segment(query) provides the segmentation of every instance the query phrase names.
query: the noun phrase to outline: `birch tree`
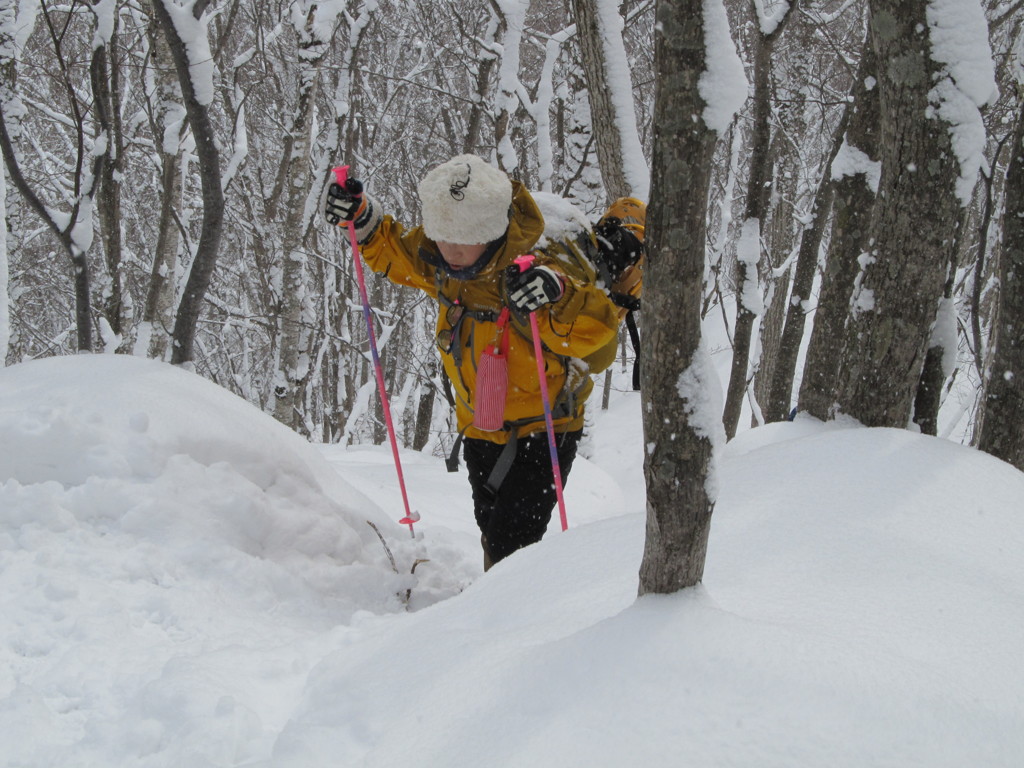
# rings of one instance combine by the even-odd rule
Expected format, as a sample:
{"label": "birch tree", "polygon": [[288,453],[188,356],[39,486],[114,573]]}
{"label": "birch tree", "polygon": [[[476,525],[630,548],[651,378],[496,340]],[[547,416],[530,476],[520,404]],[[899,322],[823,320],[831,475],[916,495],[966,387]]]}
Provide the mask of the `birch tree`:
{"label": "birch tree", "polygon": [[307,287],[305,245],[315,212],[314,206],[324,179],[314,179],[311,172],[312,133],[315,126],[316,93],[320,66],[327,54],[340,9],[337,5],[301,1],[292,10],[291,22],[297,37],[298,66],[296,87],[297,95],[292,123],[284,141],[283,164],[285,220],[283,229],[282,306],[278,320],[280,342],[278,366],[274,386],[274,416],[284,424],[307,432],[302,404],[303,386],[309,372],[311,338],[305,329],[312,321],[307,305]]}
{"label": "birch tree", "polygon": [[176,292],[175,277],[181,240],[181,226],[180,211],[182,191],[182,140],[187,126],[184,105],[169,45],[155,18],[151,16],[146,26],[152,86],[149,96],[149,111],[152,116],[152,132],[156,146],[160,176],[160,207],[156,241],[138,338],[141,344],[140,353],[159,359],[166,358],[173,326]]}

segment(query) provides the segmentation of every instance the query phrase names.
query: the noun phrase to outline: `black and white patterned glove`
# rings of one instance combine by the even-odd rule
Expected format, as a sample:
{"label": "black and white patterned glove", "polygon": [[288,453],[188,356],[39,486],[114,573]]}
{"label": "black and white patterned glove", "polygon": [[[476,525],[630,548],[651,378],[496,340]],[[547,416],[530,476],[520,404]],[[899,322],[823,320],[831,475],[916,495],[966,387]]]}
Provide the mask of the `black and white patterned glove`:
{"label": "black and white patterned glove", "polygon": [[363,193],[363,184],[357,179],[348,179],[343,186],[333,181],[325,191],[322,208],[327,222],[336,226],[345,226],[351,222],[354,226],[355,233],[358,243],[363,244],[371,238],[383,218],[381,208],[371,196]]}
{"label": "black and white patterned glove", "polygon": [[324,212],[325,218],[329,224],[343,226],[350,222],[356,222],[361,214],[365,213],[369,204],[367,198],[362,195],[364,185],[357,179],[348,179],[343,187],[335,181],[328,187],[324,202]]}
{"label": "black and white patterned glove", "polygon": [[509,305],[519,313],[528,313],[533,312],[545,305],[556,302],[563,295],[564,289],[563,281],[557,272],[547,266],[532,266],[520,272],[519,266],[512,266],[507,272],[506,283]]}

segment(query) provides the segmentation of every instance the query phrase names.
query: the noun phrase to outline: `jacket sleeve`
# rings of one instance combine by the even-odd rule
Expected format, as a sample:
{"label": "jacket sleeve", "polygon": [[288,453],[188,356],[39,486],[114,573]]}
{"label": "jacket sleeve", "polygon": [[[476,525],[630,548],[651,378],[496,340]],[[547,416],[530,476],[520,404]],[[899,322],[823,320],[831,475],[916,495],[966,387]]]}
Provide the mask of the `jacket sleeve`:
{"label": "jacket sleeve", "polygon": [[619,321],[617,308],[605,291],[592,282],[584,282],[567,275],[559,266],[558,260],[540,252],[535,252],[537,259],[535,263],[551,267],[563,277],[564,293],[558,301],[537,311],[538,326],[543,343],[554,353],[579,358],[585,357],[603,347],[617,336]]}
{"label": "jacket sleeve", "polygon": [[363,259],[373,271],[384,274],[388,279],[397,284],[410,286],[424,291],[434,298],[437,293],[435,277],[435,268],[421,258],[419,252],[424,236],[419,226],[406,231],[403,226],[389,215],[384,217],[373,234],[360,248]]}

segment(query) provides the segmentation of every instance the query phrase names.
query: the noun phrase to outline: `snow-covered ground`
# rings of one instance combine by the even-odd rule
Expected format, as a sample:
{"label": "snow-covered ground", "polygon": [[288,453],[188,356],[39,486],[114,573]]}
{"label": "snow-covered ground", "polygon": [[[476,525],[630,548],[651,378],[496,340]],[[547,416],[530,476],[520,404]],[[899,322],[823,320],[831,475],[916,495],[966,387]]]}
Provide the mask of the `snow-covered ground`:
{"label": "snow-covered ground", "polygon": [[387,447],[312,447],[248,404],[192,374],[148,360],[80,355],[0,369],[0,767],[177,766],[588,766],[1024,766],[1024,474],[986,455],[938,438],[799,420],[744,432],[725,448],[704,584],[673,596],[635,598],[645,529],[639,395],[618,392],[609,411],[596,414],[590,439],[568,482],[569,532],[556,531],[482,575],[466,477],[446,474],[441,459],[411,452],[401,454],[410,496],[423,518],[415,541],[397,521],[403,511]]}

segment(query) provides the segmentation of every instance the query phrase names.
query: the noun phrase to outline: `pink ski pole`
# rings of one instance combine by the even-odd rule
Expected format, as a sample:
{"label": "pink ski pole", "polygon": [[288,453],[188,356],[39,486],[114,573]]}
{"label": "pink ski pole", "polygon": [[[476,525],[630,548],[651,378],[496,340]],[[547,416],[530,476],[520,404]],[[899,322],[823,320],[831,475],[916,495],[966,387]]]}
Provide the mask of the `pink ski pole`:
{"label": "pink ski pole", "polygon": [[[366,323],[373,364],[378,388],[405,510],[405,517],[399,520],[400,524],[408,525],[411,536],[415,538],[414,523],[420,520],[419,512],[411,512],[401,464],[396,436],[385,386],[382,367],[378,352],[358,243],[354,222],[349,220],[347,226],[364,318]],[[346,187],[349,166],[333,168],[336,181],[342,188]]]}
{"label": "pink ski pole", "polygon": [[[540,336],[536,312],[531,312],[529,316],[540,386],[553,475],[559,510],[561,527],[562,531],[567,530],[567,517],[563,491],[563,485],[557,452],[555,436]],[[519,256],[515,260],[521,271],[525,271],[533,262],[534,256],[529,254]]]}

